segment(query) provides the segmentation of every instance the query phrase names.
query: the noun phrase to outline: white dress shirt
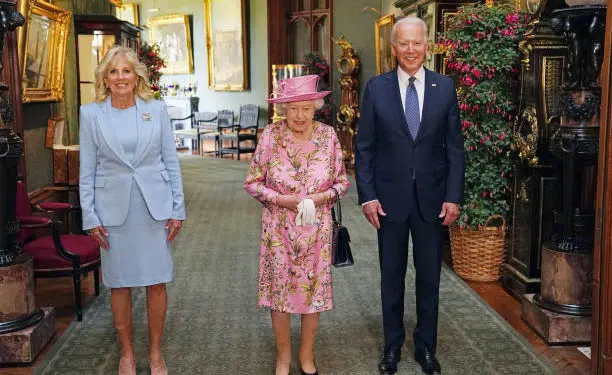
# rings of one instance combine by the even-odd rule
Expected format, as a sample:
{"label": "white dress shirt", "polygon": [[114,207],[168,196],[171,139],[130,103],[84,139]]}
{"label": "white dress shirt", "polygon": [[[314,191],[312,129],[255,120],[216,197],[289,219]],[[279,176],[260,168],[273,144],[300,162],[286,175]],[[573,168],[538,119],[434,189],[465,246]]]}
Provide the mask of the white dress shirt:
{"label": "white dress shirt", "polygon": [[[419,112],[420,110],[419,118],[422,119],[423,107],[424,102],[425,80],[425,70],[422,65],[414,75],[415,79],[414,82],[415,88],[417,92],[419,105]],[[405,113],[406,98],[406,94],[407,88],[409,84],[409,79],[411,76],[400,67],[398,65],[397,72],[398,80],[399,84],[399,88],[401,97],[402,107]],[[362,207],[367,204],[376,200],[366,202],[362,203]]]}

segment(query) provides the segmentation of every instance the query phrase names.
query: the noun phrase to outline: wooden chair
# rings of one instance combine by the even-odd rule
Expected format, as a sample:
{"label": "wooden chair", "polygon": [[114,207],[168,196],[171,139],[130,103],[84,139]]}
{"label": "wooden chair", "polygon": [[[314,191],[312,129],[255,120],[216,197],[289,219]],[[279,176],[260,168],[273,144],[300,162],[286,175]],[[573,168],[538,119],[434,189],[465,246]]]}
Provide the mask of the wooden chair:
{"label": "wooden chair", "polygon": [[240,155],[246,153],[254,153],[257,145],[258,136],[257,132],[259,123],[259,107],[255,105],[242,105],[240,108],[240,115],[238,125],[233,127],[231,132],[220,133],[220,144],[222,144],[224,140],[231,142],[231,146],[220,149],[220,153],[228,153],[237,154],[237,159],[240,160]]}
{"label": "wooden chair", "polygon": [[[72,277],[74,288],[74,306],[78,321],[82,320],[82,304],[81,277],[92,271],[94,275],[95,296],[99,296],[99,271],[101,263],[99,246],[92,237],[82,234],[60,234],[60,222],[46,216],[34,215],[23,182],[17,181],[16,212],[20,225],[20,229],[18,233],[18,242],[23,251],[33,256],[34,278]],[[37,209],[46,213],[63,214],[67,215],[68,211],[79,210],[68,203],[46,202],[38,205]],[[51,235],[39,236],[37,232],[43,228],[51,229]]]}
{"label": "wooden chair", "polygon": [[[213,139],[214,143],[214,151],[206,151],[211,152],[216,156],[218,156],[218,149],[219,133],[217,127],[217,112],[195,112],[194,115],[194,121],[198,136],[197,143],[198,141],[198,151],[200,148],[200,143],[202,139]],[[201,150],[199,154],[202,154]]]}
{"label": "wooden chair", "polygon": [[219,110],[217,116],[217,130],[219,134],[217,144],[218,142],[218,154],[221,158],[226,153],[232,153],[232,147],[228,148],[223,146],[223,134],[230,134],[234,129],[234,112],[231,110]]}

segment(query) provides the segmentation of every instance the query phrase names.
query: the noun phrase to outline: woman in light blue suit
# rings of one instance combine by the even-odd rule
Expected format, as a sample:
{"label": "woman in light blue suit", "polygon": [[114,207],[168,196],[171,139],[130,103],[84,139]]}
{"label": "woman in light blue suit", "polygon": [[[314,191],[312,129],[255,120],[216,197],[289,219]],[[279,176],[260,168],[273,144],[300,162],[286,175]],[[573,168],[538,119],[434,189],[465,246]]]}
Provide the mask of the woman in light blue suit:
{"label": "woman in light blue suit", "polygon": [[80,198],[83,216],[83,229],[95,238],[102,248],[103,283],[111,289],[111,302],[114,320],[122,350],[119,371],[120,375],[135,375],[136,371],[132,334],[131,287],[146,287],[149,334],[149,361],[152,375],[167,375],[167,369],[161,353],[161,342],[167,305],[166,283],[173,279],[173,263],[169,244],[180,230],[185,212],[181,173],[168,114],[163,102],[152,99],[152,92],[147,79],[147,68],[139,61],[136,53],[129,48],[117,46],[109,50],[96,69],[95,78],[96,101],[80,108]]}

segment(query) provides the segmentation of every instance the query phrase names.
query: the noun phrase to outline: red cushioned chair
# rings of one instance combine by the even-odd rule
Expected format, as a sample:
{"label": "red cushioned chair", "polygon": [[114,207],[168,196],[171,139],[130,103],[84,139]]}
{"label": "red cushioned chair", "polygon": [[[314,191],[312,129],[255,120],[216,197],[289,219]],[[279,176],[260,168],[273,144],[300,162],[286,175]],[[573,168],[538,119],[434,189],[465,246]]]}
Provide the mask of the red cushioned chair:
{"label": "red cushioned chair", "polygon": [[[20,230],[18,236],[19,243],[22,250],[33,257],[34,275],[37,278],[67,277],[72,276],[74,285],[74,304],[78,320],[82,321],[82,307],[81,276],[90,272],[94,272],[95,295],[99,295],[100,248],[92,237],[81,234],[60,234],[60,223],[48,217],[33,215],[31,206],[23,182],[17,181],[16,216],[20,223]],[[67,213],[74,209],[71,204],[66,203],[46,202],[40,204],[37,208],[48,213]],[[37,236],[37,230],[41,228],[47,228],[51,229],[51,235]]]}

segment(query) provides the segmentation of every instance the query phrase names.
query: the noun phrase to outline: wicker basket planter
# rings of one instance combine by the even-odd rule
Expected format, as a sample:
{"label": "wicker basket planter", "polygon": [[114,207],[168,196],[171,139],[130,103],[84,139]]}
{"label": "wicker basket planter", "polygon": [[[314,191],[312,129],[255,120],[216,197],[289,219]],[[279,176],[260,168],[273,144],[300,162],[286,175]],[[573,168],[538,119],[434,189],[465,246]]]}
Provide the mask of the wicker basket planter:
{"label": "wicker basket planter", "polygon": [[[505,237],[506,225],[504,217],[497,215],[489,218],[483,227],[476,229],[462,229],[455,225],[450,227],[450,231],[451,251],[454,271],[461,277],[467,280],[487,282],[497,281],[501,275],[501,266],[505,259]],[[501,226],[489,226],[490,222],[495,219],[501,219],[502,223]]]}

